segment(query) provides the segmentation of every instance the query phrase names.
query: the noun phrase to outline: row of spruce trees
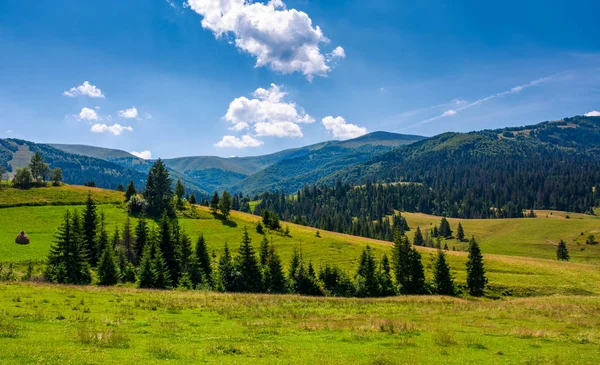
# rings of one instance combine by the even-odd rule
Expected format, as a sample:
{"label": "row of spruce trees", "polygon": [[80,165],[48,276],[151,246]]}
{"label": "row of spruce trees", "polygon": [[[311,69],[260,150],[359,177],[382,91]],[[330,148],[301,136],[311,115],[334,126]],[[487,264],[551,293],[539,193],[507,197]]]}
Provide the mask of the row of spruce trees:
{"label": "row of spruce trees", "polygon": [[[333,264],[315,269],[312,262],[305,260],[301,252],[295,251],[286,271],[274,247],[265,234],[257,254],[246,229],[236,255],[232,254],[226,243],[221,257],[209,254],[206,241],[201,234],[194,247],[190,238],[180,227],[177,219],[169,217],[166,211],[154,227],[146,219],[139,219],[133,228],[128,219],[121,232],[117,228],[111,236],[107,232],[103,216],[98,214],[93,199],[89,196],[83,214],[67,212],[57,234],[55,243],[50,252],[45,273],[48,280],[58,283],[77,284],[91,284],[96,273],[96,282],[101,285],[114,285],[128,282],[135,283],[141,288],[168,289],[172,288],[193,289],[207,289],[231,292],[294,293],[306,295],[322,295],[371,297],[401,294],[430,294],[455,295],[457,291],[445,253],[439,249],[434,266],[434,281],[428,282],[425,277],[421,256],[406,236],[397,232],[391,258],[384,254],[379,261],[370,247],[365,248],[360,257],[358,268],[353,276]],[[487,282],[482,256],[476,241],[472,238],[469,244],[469,259],[467,263],[467,285],[470,295],[482,296]]]}

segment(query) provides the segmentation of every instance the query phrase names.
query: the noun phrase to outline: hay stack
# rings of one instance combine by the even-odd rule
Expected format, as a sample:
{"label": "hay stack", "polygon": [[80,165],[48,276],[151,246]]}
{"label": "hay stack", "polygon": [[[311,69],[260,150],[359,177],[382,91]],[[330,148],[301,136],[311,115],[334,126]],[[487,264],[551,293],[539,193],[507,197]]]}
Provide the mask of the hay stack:
{"label": "hay stack", "polygon": [[30,243],[30,239],[29,238],[25,233],[26,232],[22,231],[16,236],[15,243],[25,245]]}

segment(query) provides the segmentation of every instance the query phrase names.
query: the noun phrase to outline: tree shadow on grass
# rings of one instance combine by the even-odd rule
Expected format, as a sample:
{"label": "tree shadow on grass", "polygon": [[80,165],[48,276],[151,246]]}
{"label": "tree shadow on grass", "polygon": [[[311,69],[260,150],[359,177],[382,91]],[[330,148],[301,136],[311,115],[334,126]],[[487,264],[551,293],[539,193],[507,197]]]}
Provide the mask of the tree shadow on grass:
{"label": "tree shadow on grass", "polygon": [[214,213],[213,214],[214,218],[220,221],[223,225],[234,228],[238,226],[239,225],[235,222],[231,220],[227,219],[222,215]]}

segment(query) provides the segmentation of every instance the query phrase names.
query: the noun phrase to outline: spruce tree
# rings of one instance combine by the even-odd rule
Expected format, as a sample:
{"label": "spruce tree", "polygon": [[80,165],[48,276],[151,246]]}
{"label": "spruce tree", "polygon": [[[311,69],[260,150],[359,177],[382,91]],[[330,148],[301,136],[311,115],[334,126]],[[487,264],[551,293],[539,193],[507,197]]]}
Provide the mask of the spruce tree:
{"label": "spruce tree", "polygon": [[236,288],[235,283],[236,276],[235,269],[233,265],[232,259],[227,243],[225,243],[224,251],[222,256],[220,258],[218,266],[219,273],[220,287],[221,291],[235,291]]}
{"label": "spruce tree", "polygon": [[256,227],[256,231],[257,233],[262,235],[264,234],[264,230],[263,226],[261,222],[258,222]]}
{"label": "spruce tree", "polygon": [[90,270],[87,262],[79,225],[78,214],[75,212],[72,216],[68,210],[67,211],[55,237],[55,241],[51,248],[49,253],[45,275],[48,280],[53,282],[67,284],[89,284],[91,280]]}
{"label": "spruce tree", "polygon": [[138,280],[137,284],[139,288],[153,288],[154,284],[153,255],[151,247],[151,243],[145,246],[142,256],[141,255],[140,264],[138,271]]}
{"label": "spruce tree", "polygon": [[185,274],[189,276],[193,286],[193,288],[198,288],[199,285],[203,284],[203,277],[202,270],[199,263],[195,252],[192,252],[191,256],[189,257],[186,269]]}
{"label": "spruce tree", "polygon": [[173,192],[171,189],[172,181],[169,175],[169,173],[164,163],[160,158],[151,166],[146,181],[146,186],[143,195],[148,204],[148,212],[151,216],[158,217],[166,211],[169,216],[174,216],[174,211],[172,202]]}
{"label": "spruce tree", "polygon": [[217,191],[215,191],[210,201],[210,205],[209,206],[212,213],[215,214],[219,208],[219,204],[220,200],[219,195]]}
{"label": "spruce tree", "polygon": [[211,263],[211,259],[207,248],[206,241],[203,234],[201,234],[198,239],[195,249],[196,256],[200,269],[202,273],[202,279],[205,284],[212,286],[213,284],[213,276]]}
{"label": "spruce tree", "polygon": [[438,249],[437,259],[434,265],[434,278],[436,289],[436,293],[440,295],[444,295],[455,296],[456,291],[453,279],[450,271],[450,267],[446,260],[446,254],[442,251]]}
{"label": "spruce tree", "polygon": [[265,236],[261,242],[259,252],[260,266],[264,268],[267,264],[270,252],[269,246],[269,242],[266,236]]}
{"label": "spruce tree", "polygon": [[485,275],[485,271],[483,262],[483,258],[479,246],[474,237],[469,241],[468,258],[466,265],[467,277],[467,284],[471,296],[483,296],[486,285],[488,281]]}
{"label": "spruce tree", "polygon": [[142,256],[146,245],[149,240],[149,231],[148,226],[146,220],[142,218],[138,220],[135,230],[135,243],[134,247],[135,257],[135,264],[138,265],[141,261]]}
{"label": "spruce tree", "polygon": [[174,191],[176,198],[177,202],[177,206],[180,210],[183,206],[183,204],[182,200],[185,194],[185,187],[181,180],[181,179],[178,178],[175,187]]}
{"label": "spruce tree", "polygon": [[557,254],[557,259],[563,261],[569,261],[570,258],[567,246],[565,242],[561,239],[557,247],[556,256]]}
{"label": "spruce tree", "polygon": [[126,264],[125,270],[121,273],[121,278],[122,282],[129,283],[135,283],[136,281],[136,268],[132,262]]}
{"label": "spruce tree", "polygon": [[159,289],[167,289],[171,287],[173,282],[170,277],[170,273],[169,268],[164,257],[160,248],[157,248],[153,261],[152,270],[154,283],[153,287]]}
{"label": "spruce tree", "polygon": [[410,278],[409,283],[406,289],[406,294],[426,294],[425,279],[424,268],[422,262],[420,253],[413,247],[410,251],[409,260],[410,264]]}
{"label": "spruce tree", "polygon": [[177,261],[176,248],[176,244],[172,234],[172,229],[173,227],[166,211],[164,211],[159,224],[159,248],[169,273],[168,277],[173,282],[168,286],[175,286],[178,278],[179,266]]}
{"label": "spruce tree", "polygon": [[112,286],[117,284],[119,280],[120,276],[115,256],[114,251],[108,244],[104,250],[102,254],[98,263],[98,281],[100,285]]}
{"label": "spruce tree", "polygon": [[83,212],[83,234],[84,246],[90,265],[95,266],[98,261],[99,255],[103,253],[99,250],[98,252],[97,237],[98,217],[95,204],[90,191],[88,194],[86,201],[86,206]]}
{"label": "spruce tree", "polygon": [[134,263],[136,260],[135,245],[134,240],[135,242],[135,237],[133,236],[131,228],[131,224],[129,216],[128,216],[123,230],[121,242],[120,241],[124,254],[125,254],[126,262],[130,263]]}
{"label": "spruce tree", "polygon": [[444,216],[441,220],[440,224],[439,233],[443,238],[450,238],[452,235],[452,231],[450,227],[450,225],[448,221]]}
{"label": "spruce tree", "polygon": [[273,246],[269,247],[269,252],[267,264],[265,271],[265,290],[269,293],[286,293],[287,289],[286,280],[280,258],[276,253]]}
{"label": "spruce tree", "polygon": [[456,237],[458,241],[463,242],[465,239],[465,234],[461,223],[459,222],[458,224]]}
{"label": "spruce tree", "polygon": [[105,223],[105,219],[104,212],[101,212],[100,217],[100,230],[98,234],[97,241],[97,250],[100,256],[104,251],[106,247],[110,245],[110,241],[106,230]]}
{"label": "spruce tree", "polygon": [[232,201],[230,193],[227,191],[223,191],[219,204],[219,209],[221,213],[226,220],[229,216],[232,208]]}
{"label": "spruce tree", "polygon": [[424,239],[421,231],[419,226],[418,226],[415,232],[413,243],[416,246],[423,246],[424,244]]}
{"label": "spruce tree", "polygon": [[240,209],[240,199],[237,194],[234,194],[232,199],[232,203],[231,208],[232,210],[239,211]]}
{"label": "spruce tree", "polygon": [[399,232],[396,232],[392,254],[392,259],[396,280],[402,291],[404,292],[409,285],[411,274],[411,264],[410,260],[411,256],[411,247],[407,237],[405,236],[401,236]]}
{"label": "spruce tree", "polygon": [[385,253],[381,259],[380,266],[379,276],[380,288],[380,294],[383,296],[391,296],[395,295],[395,290],[391,274],[391,269],[390,262],[387,255]]}
{"label": "spruce tree", "polygon": [[237,286],[238,290],[244,292],[260,292],[262,287],[262,277],[258,262],[247,229],[244,229],[244,235],[239,250],[239,254],[236,260],[236,269],[240,274]]}
{"label": "spruce tree", "polygon": [[130,180],[127,189],[125,193],[125,202],[128,202],[133,195],[134,197],[137,193],[137,189],[136,188],[133,180]]}
{"label": "spruce tree", "polygon": [[380,292],[380,284],[378,279],[377,262],[373,254],[371,247],[367,245],[367,246],[362,253],[360,259],[356,277],[358,284],[357,295],[363,297],[372,297],[379,296]]}

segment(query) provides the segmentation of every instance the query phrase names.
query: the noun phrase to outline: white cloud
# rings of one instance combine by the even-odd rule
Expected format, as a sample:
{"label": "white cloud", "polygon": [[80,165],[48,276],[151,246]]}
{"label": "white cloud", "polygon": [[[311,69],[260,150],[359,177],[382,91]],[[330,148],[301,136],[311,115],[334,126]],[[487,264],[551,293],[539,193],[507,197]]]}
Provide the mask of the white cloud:
{"label": "white cloud", "polygon": [[282,0],[271,0],[267,3],[255,2],[248,0],[188,0],[185,6],[190,8],[203,17],[201,24],[203,28],[208,29],[218,38],[232,35],[234,44],[240,49],[250,54],[256,58],[256,67],[268,66],[275,71],[286,73],[301,72],[310,80],[316,76],[325,76],[331,70],[336,60],[346,57],[342,47],[336,47],[330,54],[323,54],[320,46],[329,42],[322,32],[319,26],[313,27],[312,20],[306,13],[293,9],[287,9]]}
{"label": "white cloud", "polygon": [[138,111],[134,105],[132,108],[127,109],[118,111],[118,116],[122,118],[130,119],[134,119],[138,118]]}
{"label": "white cloud", "polygon": [[258,136],[264,136],[287,137],[303,137],[303,134],[300,127],[296,124],[291,122],[284,121],[282,122],[276,122],[272,123],[264,122],[257,123],[255,126],[255,130]]}
{"label": "white cloud", "polygon": [[248,123],[243,122],[239,122],[233,126],[228,128],[229,130],[236,131],[238,132],[249,128],[250,127]]}
{"label": "white cloud", "polygon": [[431,122],[445,117],[454,115],[463,110],[467,109],[485,102],[496,98],[518,93],[527,88],[540,84],[553,78],[553,76],[546,77],[534,80],[526,84],[520,85],[513,87],[509,90],[497,93],[480,99],[469,103],[463,100],[455,100],[456,106],[463,105],[458,108],[449,110],[448,110],[437,116],[427,119],[415,124],[409,126],[406,128],[410,128],[429,123]]}
{"label": "white cloud", "polygon": [[594,111],[589,112],[585,114],[585,116],[592,117],[596,117],[600,116],[600,111],[598,111],[594,110]]}
{"label": "white cloud", "polygon": [[99,120],[98,114],[97,114],[96,110],[89,108],[85,107],[83,108],[82,108],[79,114],[79,119],[82,120],[95,121]]}
{"label": "white cloud", "polygon": [[104,98],[102,91],[94,85],[90,84],[89,81],[84,81],[81,85],[71,88],[67,91],[63,92],[63,95],[71,97],[75,97],[80,95],[84,96],[88,96],[94,98]]}
{"label": "white cloud", "polygon": [[110,133],[117,136],[121,134],[125,131],[133,131],[133,128],[130,126],[122,126],[116,123],[110,126],[106,124],[93,124],[91,127],[90,131],[96,133]]}
{"label": "white cloud", "polygon": [[328,116],[324,118],[323,117],[322,122],[326,129],[331,132],[334,138],[345,139],[349,139],[358,137],[367,133],[367,129],[356,125],[347,123],[345,119],[340,116],[336,117]]}
{"label": "white cloud", "polygon": [[142,159],[147,160],[152,158],[152,155],[151,151],[147,150],[146,150],[139,152],[133,151],[129,153],[131,154]]}
{"label": "white cloud", "polygon": [[231,130],[240,131],[253,125],[257,134],[261,136],[296,137],[302,136],[301,127],[297,124],[306,123],[313,123],[315,120],[302,109],[292,102],[287,102],[283,100],[287,94],[281,87],[275,84],[271,84],[269,89],[259,88],[253,94],[254,98],[238,97],[231,102],[227,111],[223,118],[236,125],[230,128]]}
{"label": "white cloud", "polygon": [[5,131],[5,133],[10,134],[14,133],[13,132],[13,130],[9,129]]}
{"label": "white cloud", "polygon": [[151,119],[152,117],[153,116],[149,113],[148,112],[144,113],[144,118],[147,119]]}
{"label": "white cloud", "polygon": [[175,4],[173,0],[165,0],[168,4],[170,6],[173,8],[176,8]]}
{"label": "white cloud", "polygon": [[245,135],[240,138],[233,136],[227,135],[222,138],[222,140],[215,144],[216,147],[225,148],[229,147],[230,148],[236,148],[241,149],[251,147],[258,147],[264,144],[263,142],[252,137],[248,135]]}

